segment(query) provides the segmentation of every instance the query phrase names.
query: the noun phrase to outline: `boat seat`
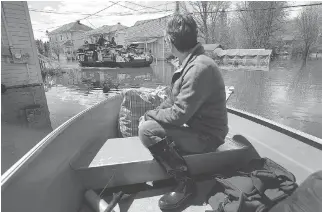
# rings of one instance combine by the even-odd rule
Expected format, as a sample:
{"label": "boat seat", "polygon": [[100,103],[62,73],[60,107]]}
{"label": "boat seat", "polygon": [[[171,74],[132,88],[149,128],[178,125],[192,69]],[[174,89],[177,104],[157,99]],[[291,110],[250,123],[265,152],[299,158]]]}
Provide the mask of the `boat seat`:
{"label": "boat seat", "polygon": [[[123,185],[127,185],[169,179],[168,175],[158,163],[153,158],[149,151],[143,145],[138,137],[130,137],[126,138],[118,138],[108,139],[105,143],[94,145],[82,152],[78,158],[71,162],[71,166],[75,171],[84,185],[88,189],[98,189]],[[229,167],[239,167],[249,162],[251,158],[254,158],[254,150],[250,143],[242,136],[238,135],[232,137],[227,136],[225,143],[219,147],[216,151],[202,154],[196,154],[184,156],[189,168],[193,175],[210,173],[214,173]]]}

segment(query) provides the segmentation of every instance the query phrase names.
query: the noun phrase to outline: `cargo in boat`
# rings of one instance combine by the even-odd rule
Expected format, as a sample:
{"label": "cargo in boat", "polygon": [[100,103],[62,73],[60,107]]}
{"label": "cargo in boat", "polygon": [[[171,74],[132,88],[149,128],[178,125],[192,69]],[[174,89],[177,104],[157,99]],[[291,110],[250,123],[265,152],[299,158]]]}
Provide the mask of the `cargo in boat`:
{"label": "cargo in boat", "polygon": [[[24,211],[41,212],[96,212],[88,200],[96,201],[96,208],[103,205],[101,198],[108,202],[113,192],[126,191],[130,194],[124,197],[114,210],[116,211],[141,212],[154,211],[160,211],[158,204],[160,196],[171,189],[171,182],[167,181],[169,177],[148,151],[141,143],[138,137],[120,138],[118,127],[119,113],[124,96],[120,94],[110,98],[76,115],[56,129],[42,140],[7,171],[1,177],[2,212]],[[228,108],[230,130],[225,143],[214,152],[184,156],[193,174],[217,173],[229,166],[241,166],[250,160],[259,156],[271,158],[295,174],[299,183],[312,173],[321,169],[321,165],[317,162],[322,160],[322,143],[320,139],[281,125],[249,113],[232,108]],[[197,183],[197,197],[185,211],[201,211],[212,210],[212,205],[205,203],[208,193],[214,184],[214,180],[200,179]],[[147,182],[153,181],[152,185]]]}
{"label": "cargo in boat", "polygon": [[146,53],[136,48],[137,46],[135,43],[125,47],[121,45],[112,45],[108,44],[101,46],[98,44],[86,44],[77,50],[77,59],[79,62],[80,66],[85,67],[119,67],[123,68],[128,67],[145,67],[149,66],[153,61],[153,57],[148,53]]}

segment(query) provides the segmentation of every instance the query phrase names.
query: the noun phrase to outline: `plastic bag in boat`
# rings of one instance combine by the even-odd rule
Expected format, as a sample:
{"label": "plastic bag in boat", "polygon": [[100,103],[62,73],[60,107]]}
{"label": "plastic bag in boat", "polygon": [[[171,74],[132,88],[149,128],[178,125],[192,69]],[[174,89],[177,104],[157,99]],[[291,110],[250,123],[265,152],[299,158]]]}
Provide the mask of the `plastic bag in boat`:
{"label": "plastic bag in boat", "polygon": [[144,88],[136,89],[130,89],[126,90],[123,94],[124,98],[121,107],[119,117],[119,124],[120,136],[125,137],[132,137],[138,135],[138,129],[139,121],[140,117],[144,115],[146,111],[155,109],[157,107],[170,95],[171,91],[169,87],[163,86],[159,86],[155,89]]}
{"label": "plastic bag in boat", "polygon": [[262,212],[267,211],[276,204],[291,195],[297,187],[295,176],[284,168],[268,158],[263,158],[259,159],[253,159],[248,166],[239,171],[236,171],[222,175],[216,175],[215,178],[217,183],[212,193],[211,197],[208,202],[214,208],[216,212]]}
{"label": "plastic bag in boat", "polygon": [[322,211],[322,171],[319,171],[312,174],[302,183],[300,185],[297,189],[291,196],[274,206],[269,212],[315,212]]}

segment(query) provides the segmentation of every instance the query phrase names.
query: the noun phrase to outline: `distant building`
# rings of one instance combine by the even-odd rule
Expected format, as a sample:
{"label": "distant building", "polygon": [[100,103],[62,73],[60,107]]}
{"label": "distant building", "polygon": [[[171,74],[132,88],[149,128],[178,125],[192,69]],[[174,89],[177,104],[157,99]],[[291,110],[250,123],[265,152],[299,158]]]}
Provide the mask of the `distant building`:
{"label": "distant building", "polygon": [[1,82],[2,86],[1,121],[9,124],[22,125],[26,125],[33,128],[46,128],[51,129],[49,114],[43,83],[38,57],[36,45],[32,29],[28,6],[26,1],[20,1],[16,2],[10,1],[3,1],[1,4],[2,13],[1,14]]}
{"label": "distant building", "polygon": [[[128,28],[124,30],[125,34],[125,42],[128,46],[128,44],[139,44],[139,48],[141,48],[146,51],[150,51],[155,58],[163,60],[167,58],[171,55],[170,49],[164,41],[164,37],[166,32],[167,24],[171,17],[170,15],[159,18],[155,19],[137,21],[134,26]],[[204,43],[202,38],[198,37],[198,42]]]}
{"label": "distant building", "polygon": [[49,38],[49,43],[57,45],[61,47],[62,51],[67,57],[75,51],[82,45],[84,44],[84,33],[88,31],[92,30],[92,28],[77,21],[67,24],[66,24],[52,31],[47,33],[47,34]]}
{"label": "distant building", "polygon": [[167,23],[171,16],[166,16],[161,18],[148,20],[144,20],[136,22],[135,25],[124,30],[125,34],[125,42],[127,45],[132,44],[138,44],[140,49],[141,48],[146,51],[150,51],[154,57],[159,59],[163,59],[167,58],[170,54],[169,48],[164,41],[164,39]]}
{"label": "distant building", "polygon": [[223,49],[224,49],[223,46],[218,43],[214,43],[216,44],[202,44],[204,48],[205,52],[205,54],[212,58],[214,58],[214,50],[218,48]]}
{"label": "distant building", "polygon": [[90,43],[96,43],[101,35],[103,35],[103,37],[110,42],[113,36],[115,38],[115,42],[120,45],[125,45],[124,30],[129,27],[120,24],[119,22],[118,24],[114,25],[105,25],[96,29],[86,32],[84,36],[84,39]]}

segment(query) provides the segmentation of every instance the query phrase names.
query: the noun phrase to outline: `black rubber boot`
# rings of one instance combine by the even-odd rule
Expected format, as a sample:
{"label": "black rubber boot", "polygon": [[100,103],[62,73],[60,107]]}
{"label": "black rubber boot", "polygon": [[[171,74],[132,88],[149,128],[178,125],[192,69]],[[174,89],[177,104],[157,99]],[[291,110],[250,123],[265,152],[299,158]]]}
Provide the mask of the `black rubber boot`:
{"label": "black rubber boot", "polygon": [[166,193],[165,195],[160,198],[159,202],[159,206],[161,210],[170,210],[180,208],[186,205],[195,192],[195,184],[191,178],[187,165],[184,159],[178,152],[175,147],[174,143],[166,138],[151,147],[148,148],[154,157],[165,169],[169,175],[173,177],[177,181],[178,185],[173,192]]}

